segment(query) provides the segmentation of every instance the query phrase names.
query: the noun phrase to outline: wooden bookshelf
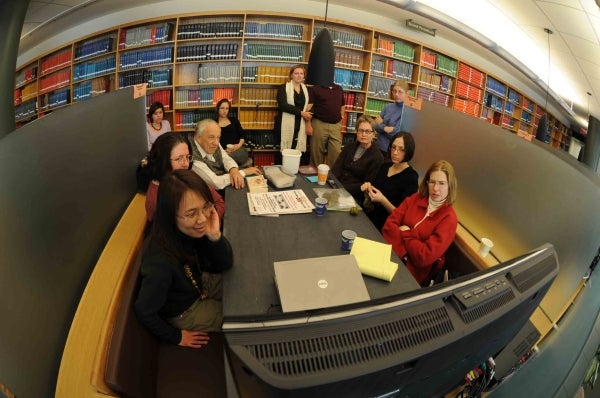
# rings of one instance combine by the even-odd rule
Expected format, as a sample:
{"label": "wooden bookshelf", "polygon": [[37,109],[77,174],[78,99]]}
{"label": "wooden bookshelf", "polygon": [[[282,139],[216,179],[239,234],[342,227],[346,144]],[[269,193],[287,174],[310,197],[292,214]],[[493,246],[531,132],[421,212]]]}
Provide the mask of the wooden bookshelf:
{"label": "wooden bookshelf", "polygon": [[[216,116],[214,107],[221,98],[229,98],[233,104],[232,113],[237,115],[258,149],[274,150],[277,143],[273,142],[273,120],[277,112],[276,87],[288,80],[289,68],[296,64],[307,65],[312,42],[324,24],[320,17],[237,12],[217,13],[195,15],[169,16],[133,22],[80,38],[69,44],[53,50],[18,68],[15,75],[14,103],[17,125],[21,125],[54,110],[124,87],[141,83],[147,83],[146,106],[158,100],[165,105],[166,116],[175,131],[192,131],[198,119]],[[409,95],[437,103],[497,125],[531,141],[544,109],[523,94],[521,90],[446,52],[376,28],[331,19],[327,25],[334,42],[335,66],[334,82],[343,87],[347,106],[342,123],[344,133],[353,133],[355,119],[362,113],[377,115],[390,101],[390,86],[400,78],[409,84]],[[568,151],[570,137],[567,127],[550,114],[549,132],[550,146]]]}

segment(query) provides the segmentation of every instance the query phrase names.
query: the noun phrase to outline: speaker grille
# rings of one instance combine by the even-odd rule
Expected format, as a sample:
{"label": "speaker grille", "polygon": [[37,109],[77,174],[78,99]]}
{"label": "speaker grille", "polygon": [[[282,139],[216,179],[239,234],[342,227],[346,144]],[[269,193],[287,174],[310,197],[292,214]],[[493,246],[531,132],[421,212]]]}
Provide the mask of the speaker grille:
{"label": "speaker grille", "polygon": [[471,323],[485,316],[502,307],[514,299],[515,295],[511,289],[507,289],[497,296],[478,305],[470,308],[465,308],[456,301],[453,301],[455,304],[461,317],[465,323]]}
{"label": "speaker grille", "polygon": [[327,336],[297,340],[244,346],[267,370],[280,376],[297,377],[358,365],[371,361],[391,356],[399,352],[414,348],[454,331],[453,327],[445,307],[435,309],[392,322],[367,328]]}
{"label": "speaker grille", "polygon": [[507,278],[513,281],[520,293],[527,291],[533,287],[536,284],[543,280],[545,276],[553,272],[556,266],[556,261],[553,256],[549,256],[541,262],[530,268],[523,270],[512,271],[508,273]]}

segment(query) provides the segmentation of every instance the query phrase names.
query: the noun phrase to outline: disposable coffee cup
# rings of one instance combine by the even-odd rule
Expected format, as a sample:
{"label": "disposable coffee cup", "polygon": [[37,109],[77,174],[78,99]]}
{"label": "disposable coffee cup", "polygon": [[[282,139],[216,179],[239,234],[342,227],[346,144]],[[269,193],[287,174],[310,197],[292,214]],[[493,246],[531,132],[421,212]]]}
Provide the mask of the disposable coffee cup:
{"label": "disposable coffee cup", "polygon": [[317,168],[318,172],[318,185],[325,185],[327,180],[329,171],[330,169],[328,165],[326,164],[319,164]]}
{"label": "disposable coffee cup", "polygon": [[344,230],[342,232],[341,249],[346,252],[350,252],[352,248],[353,244],[354,241],[357,235],[353,230]]}
{"label": "disposable coffee cup", "polygon": [[315,214],[318,216],[323,216],[326,214],[328,201],[326,198],[318,197],[315,201]]}
{"label": "disposable coffee cup", "polygon": [[479,253],[482,257],[486,257],[494,245],[492,241],[488,238],[482,238],[481,241],[478,251]]}

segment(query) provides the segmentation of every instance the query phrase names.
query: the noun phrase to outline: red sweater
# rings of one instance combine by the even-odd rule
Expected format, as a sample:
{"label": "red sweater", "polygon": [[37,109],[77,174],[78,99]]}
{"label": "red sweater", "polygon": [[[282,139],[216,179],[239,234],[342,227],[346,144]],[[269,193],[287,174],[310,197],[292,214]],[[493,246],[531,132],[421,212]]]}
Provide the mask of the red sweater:
{"label": "red sweater", "polygon": [[[444,263],[444,254],[454,240],[457,227],[457,216],[452,206],[444,204],[423,220],[417,227],[413,228],[425,215],[428,207],[428,197],[423,197],[417,192],[403,201],[390,215],[384,225],[382,231],[383,236],[387,242],[391,244],[394,251],[400,258],[404,259],[407,267],[419,284],[423,285],[427,282],[433,265],[439,270]],[[403,224],[412,229],[403,232],[398,228]]]}

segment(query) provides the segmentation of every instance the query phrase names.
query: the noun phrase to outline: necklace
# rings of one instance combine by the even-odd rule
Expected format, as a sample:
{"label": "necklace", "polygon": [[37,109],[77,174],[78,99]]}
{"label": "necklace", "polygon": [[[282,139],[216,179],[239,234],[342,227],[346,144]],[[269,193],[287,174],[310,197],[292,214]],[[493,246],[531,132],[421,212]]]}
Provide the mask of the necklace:
{"label": "necklace", "polygon": [[[208,296],[208,292],[204,288],[204,286],[200,287],[193,275],[191,268],[189,264],[184,264],[184,270],[186,275],[191,282],[194,287],[198,292],[201,300],[205,300]],[[202,273],[199,266],[197,252],[195,249],[194,252],[196,263],[196,267],[201,277]]]}
{"label": "necklace", "polygon": [[159,131],[162,129],[162,122],[158,123],[159,128],[156,128],[155,126],[157,123],[152,122],[151,125],[154,130]]}

